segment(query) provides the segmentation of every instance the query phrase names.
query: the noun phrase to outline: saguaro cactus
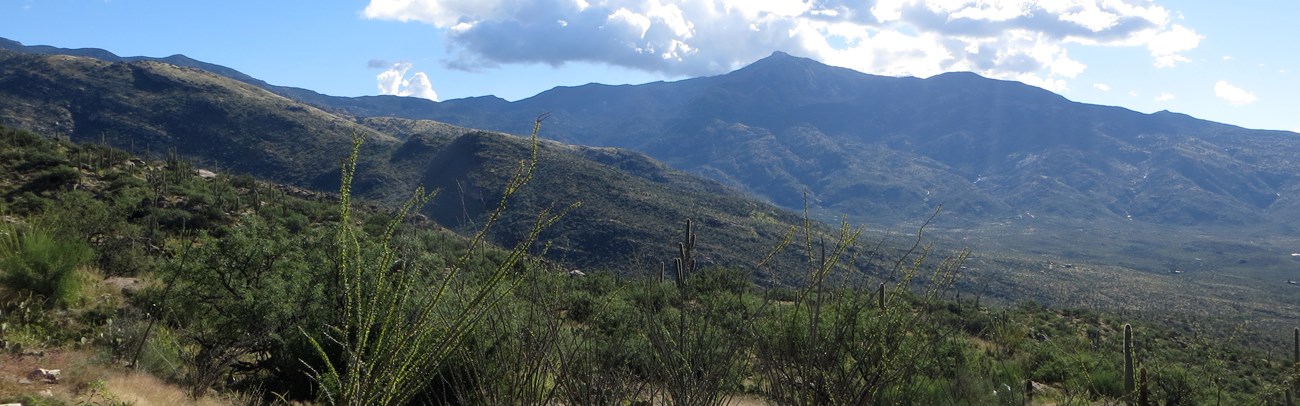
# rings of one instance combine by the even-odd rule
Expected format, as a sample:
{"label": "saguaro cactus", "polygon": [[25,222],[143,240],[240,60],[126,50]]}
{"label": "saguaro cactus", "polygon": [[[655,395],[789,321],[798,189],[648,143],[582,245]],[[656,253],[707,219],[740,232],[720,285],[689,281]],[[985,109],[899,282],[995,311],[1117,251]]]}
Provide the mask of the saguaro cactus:
{"label": "saguaro cactus", "polygon": [[879,283],[878,294],[878,307],[881,311],[885,309],[885,283]]}
{"label": "saguaro cactus", "polygon": [[678,288],[684,290],[687,280],[696,267],[696,262],[693,258],[693,250],[695,246],[696,237],[693,231],[693,222],[688,217],[686,225],[684,241],[679,243],[679,257],[674,260]]}
{"label": "saguaro cactus", "polygon": [[1126,324],[1124,335],[1124,356],[1125,360],[1124,369],[1124,388],[1126,394],[1132,394],[1135,390],[1134,364],[1133,355],[1133,351],[1132,328],[1130,324]]}
{"label": "saguaro cactus", "polygon": [[1139,398],[1138,404],[1141,406],[1149,406],[1150,404],[1149,396],[1150,398],[1147,372],[1145,368],[1141,368],[1140,371]]}

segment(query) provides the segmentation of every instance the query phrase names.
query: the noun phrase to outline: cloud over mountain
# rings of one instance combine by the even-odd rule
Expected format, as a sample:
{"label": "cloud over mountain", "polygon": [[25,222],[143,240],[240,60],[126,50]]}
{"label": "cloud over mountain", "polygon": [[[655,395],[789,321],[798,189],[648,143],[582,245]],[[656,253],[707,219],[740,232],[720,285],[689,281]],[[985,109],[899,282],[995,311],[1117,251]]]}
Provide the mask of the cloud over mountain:
{"label": "cloud over mountain", "polygon": [[725,72],[778,50],[814,57],[828,63],[877,74],[927,76],[947,71],[967,70],[998,78],[1015,79],[1057,91],[1087,67],[1069,55],[1066,46],[1122,46],[1147,48],[1155,66],[1172,66],[1189,61],[1181,54],[1198,46],[1201,36],[1191,29],[1171,22],[1169,10],[1142,0],[1068,0],[1044,2],[1025,0],[930,0],[372,0],[362,13],[365,18],[426,23],[443,29],[454,54],[450,67],[476,69],[506,63],[544,63],[558,66],[568,62],[596,62],[674,75],[705,75]]}
{"label": "cloud over mountain", "polygon": [[[424,72],[416,72],[408,77],[407,72],[411,70],[412,64],[404,62],[400,62],[388,66],[386,70],[376,76],[379,94],[417,97],[437,101],[439,97],[432,87],[432,83]],[[375,67],[377,61],[371,61],[370,66]]]}
{"label": "cloud over mountain", "polygon": [[1243,105],[1255,102],[1257,98],[1253,93],[1244,89],[1231,84],[1226,81],[1220,80],[1214,84],[1214,91],[1216,96],[1234,105]]}

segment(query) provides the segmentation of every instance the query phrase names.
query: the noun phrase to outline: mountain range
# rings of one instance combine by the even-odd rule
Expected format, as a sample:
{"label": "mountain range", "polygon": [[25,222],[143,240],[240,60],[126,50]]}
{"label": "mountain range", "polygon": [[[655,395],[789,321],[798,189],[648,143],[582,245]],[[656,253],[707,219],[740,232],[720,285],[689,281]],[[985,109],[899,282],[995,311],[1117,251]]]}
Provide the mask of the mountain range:
{"label": "mountain range", "polygon": [[[231,69],[177,55],[165,58],[119,57],[105,50],[32,47],[0,39],[0,125],[155,154],[179,154],[198,163],[326,192],[337,188],[339,164],[356,134],[367,134],[355,192],[378,201],[397,202],[420,184],[443,191],[423,213],[452,229],[472,231],[496,202],[518,162],[531,156],[527,136],[539,114],[550,113],[540,132],[538,177],[517,199],[491,239],[505,245],[521,237],[537,212],[582,203],[544,235],[550,259],[577,266],[653,274],[673,255],[686,218],[697,219],[703,263],[749,268],[803,221],[796,213],[804,208],[823,219],[844,215],[879,229],[912,230],[940,205],[944,211],[935,224],[944,247],[976,246],[963,289],[1016,300],[1031,299],[1086,305],[1117,305],[1150,310],[1174,306],[1193,314],[1230,302],[1242,312],[1296,314],[1296,289],[1285,284],[1295,266],[1286,255],[1300,240],[1300,137],[1291,132],[1252,130],[1169,112],[1144,114],[1121,108],[1076,103],[1040,88],[958,72],[923,79],[873,76],[779,53],[727,74],[676,81],[614,86],[596,84],[556,88],[516,102],[488,96],[438,102],[397,96],[338,97],[269,84]],[[791,251],[754,276],[761,282],[795,282],[805,259]],[[1067,261],[1101,264],[1097,267],[1053,267]],[[1079,297],[1080,283],[1096,288]]]}
{"label": "mountain range", "polygon": [[[178,155],[207,167],[252,174],[267,180],[325,191],[338,190],[340,163],[346,158],[354,136],[365,136],[353,193],[380,202],[399,202],[419,186],[441,191],[423,212],[451,229],[473,233],[496,205],[510,179],[533,154],[529,139],[424,120],[383,117],[357,118],[326,111],[211,72],[148,59],[112,62],[99,58],[0,51],[0,124],[82,142],[100,143],[152,155]],[[699,243],[703,265],[749,266],[782,241],[787,230],[803,222],[790,212],[749,198],[719,183],[674,170],[639,153],[622,149],[573,146],[541,139],[537,147],[537,176],[510,204],[510,209],[489,237],[506,246],[524,237],[540,211],[567,212],[563,222],[557,223],[542,236],[550,245],[548,256],[573,266],[656,273],[674,254],[686,219],[691,218],[709,232]],[[777,262],[792,266],[800,260],[796,254],[777,256]],[[754,277],[764,281],[776,277],[763,271]]]}
{"label": "mountain range", "polygon": [[570,143],[628,148],[641,151],[672,166],[720,181],[783,206],[797,207],[805,190],[818,208],[874,221],[917,219],[942,204],[949,218],[978,224],[1024,218],[1141,223],[1178,226],[1275,227],[1290,234],[1300,222],[1300,165],[1292,151],[1300,151],[1300,137],[1291,132],[1250,130],[1167,112],[1144,114],[1116,107],[1081,104],[1031,85],[983,78],[969,73],[948,73],[925,79],[874,76],[778,53],[737,71],[719,76],[633,86],[590,85],[555,89],[515,102],[484,98],[452,100],[396,111],[404,116],[518,133],[518,118],[545,110],[553,113],[557,138]]}
{"label": "mountain range", "polygon": [[[946,222],[967,226],[1025,219],[1221,227],[1261,227],[1292,235],[1300,221],[1300,164],[1289,151],[1300,151],[1300,137],[1291,132],[1251,130],[1164,111],[1148,115],[1121,108],[1077,103],[1040,88],[963,73],[948,73],[925,79],[873,76],[777,52],[744,68],[723,75],[668,82],[615,86],[596,84],[557,88],[514,102],[488,96],[439,102],[395,96],[335,97],[295,88],[273,86],[230,69],[176,55],[157,60],[217,73],[323,109],[360,118],[381,116],[433,120],[466,127],[526,135],[535,116],[549,112],[547,137],[566,143],[637,150],[673,167],[707,177],[783,207],[801,209],[807,191],[813,210],[878,222],[904,222],[921,218],[942,204]],[[131,61],[145,58],[120,58],[102,50],[70,50],[65,52],[108,60]],[[11,41],[1,47],[54,54],[58,48],[24,47]]]}

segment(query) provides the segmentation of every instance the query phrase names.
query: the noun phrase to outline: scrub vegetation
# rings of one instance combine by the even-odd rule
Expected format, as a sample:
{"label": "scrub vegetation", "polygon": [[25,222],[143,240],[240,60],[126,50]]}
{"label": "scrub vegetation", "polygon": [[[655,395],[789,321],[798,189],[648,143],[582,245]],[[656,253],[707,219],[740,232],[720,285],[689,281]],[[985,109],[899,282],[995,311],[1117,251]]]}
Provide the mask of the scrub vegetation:
{"label": "scrub vegetation", "polygon": [[[0,380],[0,402],[43,404],[142,404],[140,382],[182,388],[194,399],[239,403],[404,404],[639,404],[710,405],[739,400],[786,405],[940,404],[1282,404],[1296,383],[1300,332],[1278,331],[1287,340],[1257,340],[1242,331],[1080,309],[1050,308],[1031,302],[995,306],[959,289],[970,254],[934,248],[920,231],[910,249],[887,249],[847,222],[828,228],[807,220],[786,230],[780,243],[750,255],[752,266],[715,266],[700,260],[723,246],[696,244],[720,225],[668,218],[674,239],[658,242],[675,256],[642,259],[640,274],[571,269],[547,256],[546,230],[568,221],[574,202],[517,207],[514,192],[547,172],[536,151],[501,167],[512,170],[505,193],[483,215],[475,232],[457,234],[418,214],[435,194],[416,189],[405,203],[393,206],[351,199],[360,139],[344,164],[337,196],[264,182],[249,176],[208,173],[175,156],[144,160],[111,148],[52,139],[21,130],[0,129],[0,345],[6,355],[0,366],[31,362],[66,371],[60,391],[48,397],[37,394],[49,385]],[[530,234],[500,246],[487,237],[502,218],[515,220],[529,215]],[[755,275],[798,275],[757,285]]]}

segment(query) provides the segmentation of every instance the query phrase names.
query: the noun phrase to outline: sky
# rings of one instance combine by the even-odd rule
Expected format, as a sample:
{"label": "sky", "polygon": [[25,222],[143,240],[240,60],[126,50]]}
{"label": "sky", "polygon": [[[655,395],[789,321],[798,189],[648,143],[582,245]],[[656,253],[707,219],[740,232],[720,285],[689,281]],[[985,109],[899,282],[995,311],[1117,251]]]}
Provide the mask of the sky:
{"label": "sky", "polygon": [[230,67],[273,84],[300,87],[338,96],[393,94],[441,100],[488,95],[517,101],[557,86],[574,86],[588,83],[633,84],[726,73],[778,51],[878,75],[927,77],[949,71],[969,71],[993,78],[1021,81],[1053,91],[1075,101],[1124,107],[1146,113],[1167,110],[1250,128],[1300,131],[1300,23],[1300,1],[1005,0],[284,0],[168,1],[146,0],[0,0],[0,36],[29,45],[105,49],[122,56],[166,56],[178,54]]}

